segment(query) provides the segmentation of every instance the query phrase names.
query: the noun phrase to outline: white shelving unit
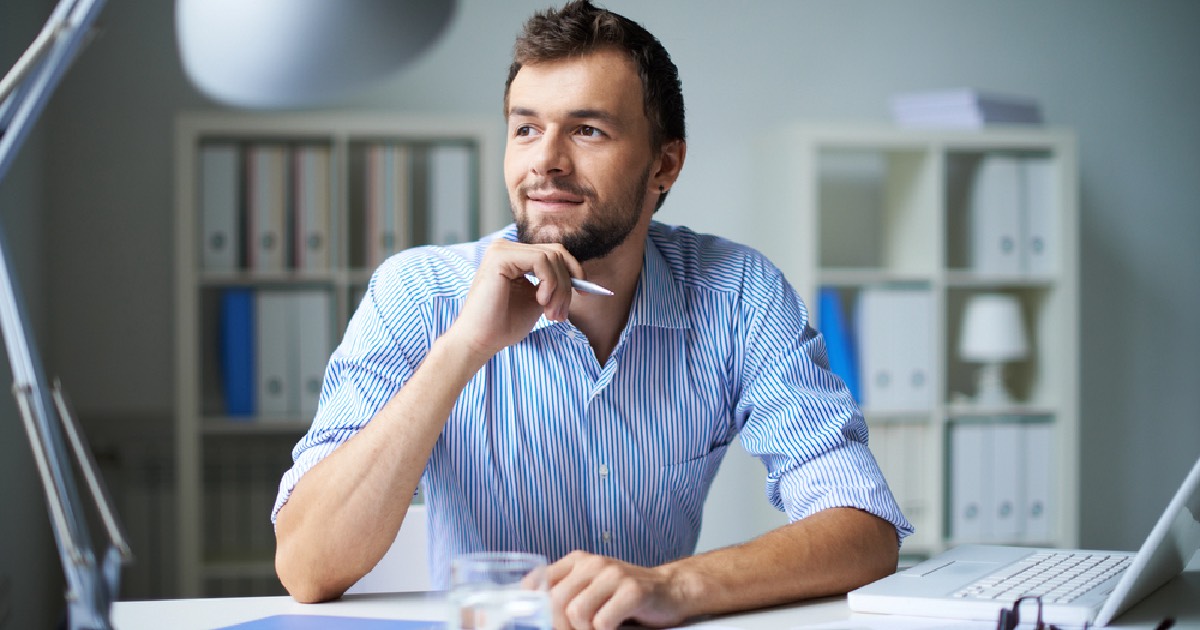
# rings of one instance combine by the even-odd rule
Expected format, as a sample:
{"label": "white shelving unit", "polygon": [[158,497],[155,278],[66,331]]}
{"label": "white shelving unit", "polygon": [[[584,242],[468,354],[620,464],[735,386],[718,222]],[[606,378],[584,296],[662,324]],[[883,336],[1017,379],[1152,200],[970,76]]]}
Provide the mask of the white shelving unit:
{"label": "white shelving unit", "polygon": [[[915,344],[899,354],[925,357],[927,385],[933,391],[927,402],[881,410],[862,402],[872,437],[871,446],[917,533],[906,541],[901,554],[917,559],[969,540],[1075,547],[1078,535],[1078,346],[1077,161],[1074,135],[1068,130],[1048,128],[988,128],[980,130],[923,130],[878,126],[801,124],[785,128],[761,145],[754,244],[778,264],[807,303],[815,325],[824,331],[817,295],[824,289],[838,298],[850,339],[861,342],[857,321],[864,295],[897,289],[920,295],[929,316],[905,318],[899,311],[874,338]],[[1038,220],[1048,220],[1040,265],[992,272],[982,262],[974,239],[981,229],[978,179],[982,163],[991,160],[1041,164],[1051,185],[1041,193]],[[1006,381],[1015,401],[1007,405],[974,404],[976,366],[959,358],[957,350],[965,301],[979,292],[1015,296],[1024,319],[1030,351],[1025,358],[1005,366]],[[975,492],[974,483],[1017,485],[1019,501],[1038,493],[1047,494],[1035,507],[1046,521],[1025,531],[971,531],[957,510],[972,500],[993,501],[1010,490],[992,485]],[[1014,452],[990,437],[970,458],[954,449],[955,441],[976,427],[1033,428]],[[992,463],[983,481],[954,473],[974,456]],[[887,354],[879,345],[860,344],[851,354],[863,369],[864,357]]]}
{"label": "white shelving unit", "polygon": [[[423,208],[431,193],[422,190],[432,170],[432,147],[451,146],[465,149],[468,162],[469,233],[461,241],[498,229],[508,222],[500,167],[504,125],[499,121],[399,116],[395,115],[191,113],[179,116],[176,128],[176,357],[178,521],[180,588],[183,597],[253,595],[281,592],[273,569],[274,540],[268,517],[280,476],[290,464],[290,449],[309,426],[312,416],[304,413],[227,413],[218,354],[219,298],[229,288],[249,289],[255,293],[315,292],[325,297],[331,345],[337,342],[374,268],[363,242],[371,222],[365,216],[365,155],[371,146],[408,146],[412,192],[408,240],[411,246],[433,241],[433,219]],[[202,148],[216,145],[232,148],[241,161],[236,171],[239,221],[245,223],[248,189],[247,148],[257,146],[281,147],[289,157],[300,147],[317,147],[328,159],[329,232],[330,262],[301,269],[292,260],[272,271],[253,270],[243,260],[230,269],[205,268],[202,250]],[[289,161],[286,170],[286,208],[290,218],[301,171]]]}

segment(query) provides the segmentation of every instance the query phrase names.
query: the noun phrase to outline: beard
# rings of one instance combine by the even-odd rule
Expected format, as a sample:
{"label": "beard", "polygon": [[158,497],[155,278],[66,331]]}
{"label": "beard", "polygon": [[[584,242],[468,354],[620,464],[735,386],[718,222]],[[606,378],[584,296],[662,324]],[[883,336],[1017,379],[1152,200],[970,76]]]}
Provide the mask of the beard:
{"label": "beard", "polygon": [[[518,242],[530,244],[559,243],[579,262],[602,258],[606,256],[625,241],[639,221],[647,195],[646,186],[651,172],[648,166],[633,185],[623,190],[610,202],[598,203],[595,191],[587,187],[558,179],[524,184],[518,188],[516,198],[510,201],[517,226]],[[526,192],[533,189],[545,190],[547,187],[584,198],[591,208],[591,212],[577,228],[548,223],[532,225],[528,214],[518,209],[519,200],[527,199]]]}

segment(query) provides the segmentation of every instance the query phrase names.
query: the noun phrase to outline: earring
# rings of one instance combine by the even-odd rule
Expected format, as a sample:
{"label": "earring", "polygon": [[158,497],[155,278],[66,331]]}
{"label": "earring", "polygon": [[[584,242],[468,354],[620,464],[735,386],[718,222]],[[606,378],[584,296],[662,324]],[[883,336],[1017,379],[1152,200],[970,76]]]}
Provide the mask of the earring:
{"label": "earring", "polygon": [[666,192],[664,187],[661,183],[659,186],[659,191],[660,195],[665,193]]}

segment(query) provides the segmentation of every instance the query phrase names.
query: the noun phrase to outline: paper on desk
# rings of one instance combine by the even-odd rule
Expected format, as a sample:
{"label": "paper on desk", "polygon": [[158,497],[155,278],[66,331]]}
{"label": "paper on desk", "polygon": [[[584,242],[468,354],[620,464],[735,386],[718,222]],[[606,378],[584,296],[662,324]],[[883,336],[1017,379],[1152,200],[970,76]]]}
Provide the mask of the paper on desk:
{"label": "paper on desk", "polygon": [[334,616],[300,615],[275,615],[227,627],[223,630],[400,630],[443,630],[444,626],[443,622],[408,620],[399,620]]}

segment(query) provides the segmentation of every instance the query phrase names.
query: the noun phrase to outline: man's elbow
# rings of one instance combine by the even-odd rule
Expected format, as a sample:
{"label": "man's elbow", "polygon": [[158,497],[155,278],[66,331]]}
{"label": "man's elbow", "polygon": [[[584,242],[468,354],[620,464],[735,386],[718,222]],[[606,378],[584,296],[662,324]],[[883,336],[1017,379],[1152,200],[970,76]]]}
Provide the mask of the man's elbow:
{"label": "man's elbow", "polygon": [[871,550],[866,556],[867,561],[863,563],[863,569],[862,582],[859,586],[875,581],[895,572],[899,561],[899,537],[894,525],[884,519],[871,515],[869,535]]}
{"label": "man's elbow", "polygon": [[287,545],[280,543],[277,548],[275,559],[275,569],[281,583],[292,598],[298,602],[307,604],[331,601],[340,598],[348,587],[336,582],[324,571],[313,569],[311,564],[304,562],[288,551]]}

